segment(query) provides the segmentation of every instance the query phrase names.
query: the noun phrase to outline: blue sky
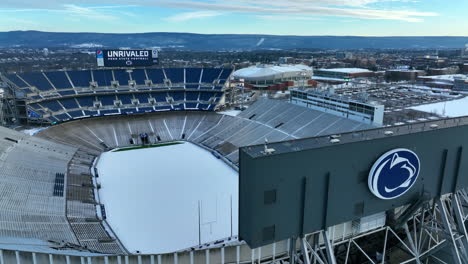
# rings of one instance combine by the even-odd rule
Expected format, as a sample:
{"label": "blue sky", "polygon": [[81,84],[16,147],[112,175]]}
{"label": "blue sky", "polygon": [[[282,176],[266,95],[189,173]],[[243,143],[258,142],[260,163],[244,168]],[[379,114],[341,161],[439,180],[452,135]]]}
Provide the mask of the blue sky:
{"label": "blue sky", "polygon": [[294,35],[349,35],[372,36],[468,36],[468,1],[464,0],[77,0],[73,1],[57,0],[0,0],[0,31],[23,30],[34,30],[64,32],[97,32],[120,33],[159,32],[183,32],[219,34],[226,33]]}

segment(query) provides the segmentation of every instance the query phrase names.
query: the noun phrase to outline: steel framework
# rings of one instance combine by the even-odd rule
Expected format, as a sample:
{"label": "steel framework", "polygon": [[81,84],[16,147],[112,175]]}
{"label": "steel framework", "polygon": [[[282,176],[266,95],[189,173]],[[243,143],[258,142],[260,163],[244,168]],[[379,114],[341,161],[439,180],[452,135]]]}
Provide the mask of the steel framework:
{"label": "steel framework", "polygon": [[[468,192],[463,189],[453,194],[449,194],[439,198],[421,203],[409,219],[403,218],[403,222],[399,221],[411,207],[388,220],[392,223],[375,230],[343,239],[334,240],[330,238],[331,229],[309,234],[299,239],[301,251],[296,254],[292,254],[292,263],[318,264],[355,263],[415,263],[419,264],[436,263],[452,263],[461,264],[468,263],[468,235],[466,226],[468,217]],[[444,250],[450,250],[448,257],[442,258],[439,253]]]}

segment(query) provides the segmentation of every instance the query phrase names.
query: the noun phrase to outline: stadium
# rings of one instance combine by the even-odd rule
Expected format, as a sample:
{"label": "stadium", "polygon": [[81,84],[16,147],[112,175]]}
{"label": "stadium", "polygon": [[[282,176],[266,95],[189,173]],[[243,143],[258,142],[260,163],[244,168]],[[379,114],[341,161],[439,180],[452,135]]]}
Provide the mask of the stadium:
{"label": "stadium", "polygon": [[[330,106],[307,107],[313,99],[313,93],[302,95],[303,105],[261,97],[240,113],[222,112],[230,93],[230,81],[234,70],[226,68],[176,68],[129,67],[74,71],[13,73],[0,76],[18,100],[26,102],[29,121],[51,125],[32,136],[0,126],[1,211],[0,230],[0,263],[307,263],[435,263],[436,259],[452,260],[456,263],[466,263],[466,206],[468,202],[466,177],[459,176],[466,168],[463,150],[468,141],[439,143],[434,137],[462,138],[468,127],[466,118],[447,119],[387,127],[376,125],[366,111],[378,109],[343,97],[334,111],[319,110]],[[378,173],[386,169],[387,156],[391,157],[391,165],[405,163],[402,168],[410,172],[410,179],[392,183],[387,195],[404,187],[405,191],[388,198],[381,190]],[[369,168],[383,153],[379,167],[367,189]],[[384,153],[390,149],[399,150],[391,155]]]}

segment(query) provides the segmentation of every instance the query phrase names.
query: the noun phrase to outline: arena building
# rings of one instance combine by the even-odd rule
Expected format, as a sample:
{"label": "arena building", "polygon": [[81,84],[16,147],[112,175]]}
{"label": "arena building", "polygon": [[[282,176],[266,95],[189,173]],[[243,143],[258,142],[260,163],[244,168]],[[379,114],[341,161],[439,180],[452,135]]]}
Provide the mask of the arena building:
{"label": "arena building", "polygon": [[316,83],[311,78],[313,74],[312,68],[299,64],[297,65],[258,65],[238,70],[233,73],[233,78],[242,85],[247,88],[263,90],[286,90],[290,87],[316,86]]}
{"label": "arena building", "polygon": [[339,84],[344,83],[356,78],[365,78],[374,77],[375,73],[366,69],[354,68],[334,68],[332,69],[321,69],[315,70],[313,80],[320,82],[330,83],[335,84]]}
{"label": "arena building", "polygon": [[451,74],[447,75],[442,75],[426,76],[422,76],[418,77],[417,82],[418,84],[429,87],[434,88],[449,89],[453,89],[455,88],[455,84],[457,81],[457,89],[460,90],[464,90],[464,82],[460,82],[460,80],[465,80],[467,77],[467,75],[461,74]]}

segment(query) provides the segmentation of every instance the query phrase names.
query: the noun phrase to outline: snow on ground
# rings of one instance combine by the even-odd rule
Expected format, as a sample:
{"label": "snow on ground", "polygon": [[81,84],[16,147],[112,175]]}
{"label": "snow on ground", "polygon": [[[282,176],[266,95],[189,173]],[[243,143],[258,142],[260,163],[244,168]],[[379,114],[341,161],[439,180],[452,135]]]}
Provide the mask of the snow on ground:
{"label": "snow on ground", "polygon": [[47,129],[47,127],[42,127],[40,128],[33,128],[25,130],[21,130],[21,132],[29,135],[32,136],[38,133],[43,130]]}
{"label": "snow on ground", "polygon": [[443,102],[436,103],[417,106],[411,108],[411,109],[437,114],[443,116],[449,117],[453,117],[468,116],[468,97],[466,97],[461,99]]}
{"label": "snow on ground", "polygon": [[230,116],[236,116],[238,115],[243,111],[239,110],[227,110],[225,111],[220,112],[218,113]]}
{"label": "snow on ground", "polygon": [[111,152],[103,153],[97,166],[99,171],[99,181],[102,187],[99,191],[101,201],[105,206],[107,221],[126,248],[131,252],[139,251],[148,254],[155,254],[172,252],[199,245],[201,240],[201,244],[238,235],[238,173],[220,160],[216,159],[211,153],[190,143],[184,143],[178,145],[119,152]]}

